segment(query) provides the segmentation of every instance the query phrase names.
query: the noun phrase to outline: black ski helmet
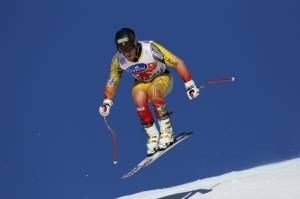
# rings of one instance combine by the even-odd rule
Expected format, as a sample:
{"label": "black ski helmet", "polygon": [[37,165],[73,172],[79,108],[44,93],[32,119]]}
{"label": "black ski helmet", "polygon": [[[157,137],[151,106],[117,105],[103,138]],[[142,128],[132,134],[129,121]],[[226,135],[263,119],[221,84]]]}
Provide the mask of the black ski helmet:
{"label": "black ski helmet", "polygon": [[116,47],[119,52],[126,52],[130,51],[134,48],[136,47],[137,43],[137,39],[135,35],[135,33],[132,29],[128,28],[121,28],[115,35],[115,43]]}

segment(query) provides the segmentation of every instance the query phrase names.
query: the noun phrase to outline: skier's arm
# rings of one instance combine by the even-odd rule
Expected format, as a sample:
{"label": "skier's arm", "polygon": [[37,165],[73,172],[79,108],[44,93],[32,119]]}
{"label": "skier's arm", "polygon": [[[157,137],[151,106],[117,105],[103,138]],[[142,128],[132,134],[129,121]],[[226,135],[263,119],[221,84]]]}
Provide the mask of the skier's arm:
{"label": "skier's arm", "polygon": [[154,48],[156,48],[162,53],[163,57],[163,62],[167,65],[171,67],[175,67],[178,73],[185,83],[191,80],[191,76],[184,62],[164,47],[161,45],[153,41],[152,41],[151,45],[152,44]]}
{"label": "skier's arm", "polygon": [[109,78],[106,83],[105,90],[104,99],[108,99],[112,100],[112,99],[114,96],[120,81],[120,79],[122,75],[123,71],[120,67],[119,65],[119,61],[117,56],[115,56],[112,61],[110,71]]}
{"label": "skier's arm", "polygon": [[199,94],[200,90],[196,84],[192,79],[190,74],[184,62],[169,51],[164,47],[157,43],[153,41],[152,40],[151,46],[152,44],[152,52],[154,57],[158,57],[156,58],[160,61],[171,67],[175,67],[178,73],[185,83],[186,92],[189,99],[193,99],[197,97]]}
{"label": "skier's arm", "polygon": [[113,104],[112,99],[115,94],[117,88],[122,74],[123,72],[124,71],[120,68],[118,58],[119,57],[115,56],[112,61],[111,66],[109,78],[106,84],[105,89],[104,99],[102,105],[100,105],[99,110],[100,115],[104,117],[106,117],[108,116],[110,112],[110,108]]}

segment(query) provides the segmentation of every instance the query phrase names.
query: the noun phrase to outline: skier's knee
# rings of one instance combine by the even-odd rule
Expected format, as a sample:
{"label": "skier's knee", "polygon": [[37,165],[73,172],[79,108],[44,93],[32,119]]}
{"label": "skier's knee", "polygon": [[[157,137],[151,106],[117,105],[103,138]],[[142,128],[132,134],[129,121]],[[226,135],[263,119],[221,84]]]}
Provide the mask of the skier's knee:
{"label": "skier's knee", "polygon": [[157,98],[152,101],[152,105],[153,104],[156,116],[158,119],[162,119],[168,116],[168,112],[166,104],[163,98]]}

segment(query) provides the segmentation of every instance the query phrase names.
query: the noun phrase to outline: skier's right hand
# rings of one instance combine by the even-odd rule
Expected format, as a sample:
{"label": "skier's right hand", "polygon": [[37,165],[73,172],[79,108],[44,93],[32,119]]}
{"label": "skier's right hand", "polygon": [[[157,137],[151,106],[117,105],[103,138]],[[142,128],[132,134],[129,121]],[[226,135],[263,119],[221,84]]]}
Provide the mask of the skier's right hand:
{"label": "skier's right hand", "polygon": [[106,117],[108,116],[110,112],[110,108],[113,104],[112,100],[108,99],[106,99],[102,102],[104,103],[99,107],[99,112],[101,116]]}

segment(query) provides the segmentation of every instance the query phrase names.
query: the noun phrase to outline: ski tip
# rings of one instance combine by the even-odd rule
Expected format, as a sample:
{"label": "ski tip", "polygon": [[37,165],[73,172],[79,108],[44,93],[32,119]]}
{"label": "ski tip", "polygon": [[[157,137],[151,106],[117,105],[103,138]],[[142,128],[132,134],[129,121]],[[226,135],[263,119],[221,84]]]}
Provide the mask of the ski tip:
{"label": "ski tip", "polygon": [[192,135],[194,133],[192,132],[181,132],[183,133],[178,133],[180,134],[175,135],[176,140],[181,137],[188,137]]}
{"label": "ski tip", "polygon": [[178,133],[178,137],[180,135],[190,135],[194,133],[190,131],[191,132],[185,131],[187,132],[183,132],[179,134]]}
{"label": "ski tip", "polygon": [[123,179],[127,178],[127,176],[126,176],[125,175],[120,178]]}

